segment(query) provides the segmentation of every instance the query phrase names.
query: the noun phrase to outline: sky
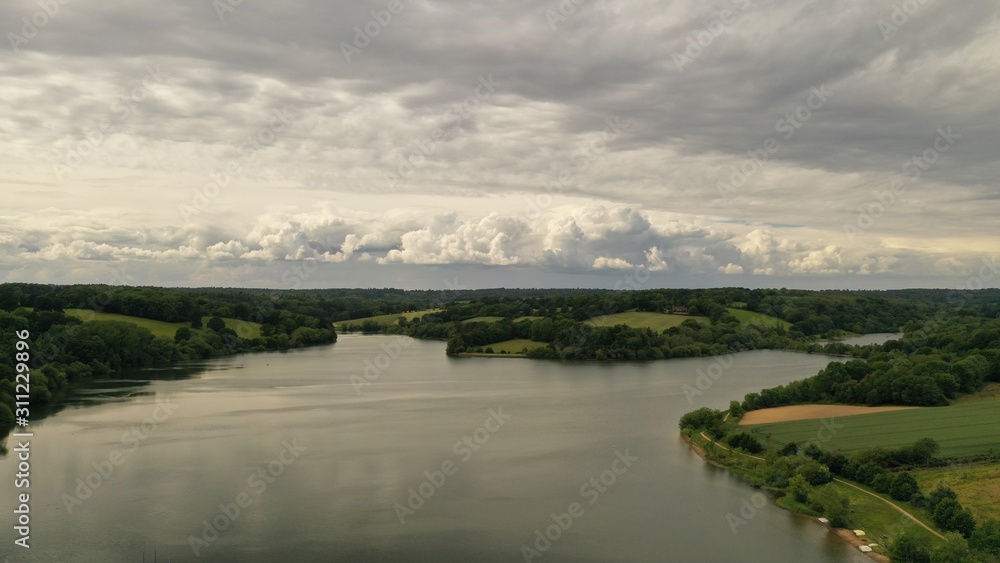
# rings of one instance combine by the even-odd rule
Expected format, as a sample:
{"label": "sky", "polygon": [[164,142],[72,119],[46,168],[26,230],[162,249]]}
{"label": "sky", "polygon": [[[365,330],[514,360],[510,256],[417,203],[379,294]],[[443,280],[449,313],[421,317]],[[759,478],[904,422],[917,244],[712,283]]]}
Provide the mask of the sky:
{"label": "sky", "polygon": [[0,195],[0,281],[285,288],[380,287],[439,289],[494,287],[779,287],[868,289],[1000,287],[1000,95],[1000,5],[994,0],[819,1],[723,0],[552,0],[190,1],[8,0],[0,4]]}

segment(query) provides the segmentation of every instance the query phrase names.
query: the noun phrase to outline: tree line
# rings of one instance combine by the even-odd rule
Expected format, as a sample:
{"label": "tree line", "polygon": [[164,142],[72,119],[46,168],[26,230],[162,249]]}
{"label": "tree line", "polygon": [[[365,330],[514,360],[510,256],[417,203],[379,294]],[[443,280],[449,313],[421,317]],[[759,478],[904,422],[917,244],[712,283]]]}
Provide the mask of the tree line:
{"label": "tree line", "polygon": [[866,358],[843,363],[832,363],[812,377],[746,395],[742,405],[744,411],[797,404],[832,402],[873,406],[888,405],[927,406],[944,406],[959,395],[977,392],[989,381],[1000,381],[1000,319],[979,317],[958,317],[935,325],[932,330],[923,330],[919,324],[913,324],[901,340],[887,342],[884,346],[864,348]]}

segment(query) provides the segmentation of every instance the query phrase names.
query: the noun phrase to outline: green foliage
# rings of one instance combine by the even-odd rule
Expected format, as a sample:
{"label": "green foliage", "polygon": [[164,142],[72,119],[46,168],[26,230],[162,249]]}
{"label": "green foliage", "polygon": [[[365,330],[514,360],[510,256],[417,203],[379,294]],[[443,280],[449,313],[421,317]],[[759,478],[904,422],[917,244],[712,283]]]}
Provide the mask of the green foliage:
{"label": "green foliage", "polygon": [[834,478],[828,467],[814,460],[808,460],[807,462],[798,467],[795,471],[796,476],[801,476],[811,485],[816,486],[828,483]]}
{"label": "green foliage", "polygon": [[217,333],[221,332],[226,326],[225,322],[222,318],[216,317],[212,317],[208,322],[206,326],[208,329],[213,331]]}
{"label": "green foliage", "polygon": [[737,420],[743,417],[745,413],[740,402],[735,400],[730,402],[730,405],[728,411],[731,417]]}
{"label": "green foliage", "polygon": [[920,491],[919,486],[913,475],[907,472],[901,472],[893,475],[891,485],[889,489],[889,493],[892,498],[898,501],[909,501],[912,497]]}
{"label": "green foliage", "polygon": [[783,456],[792,456],[798,453],[799,446],[794,442],[789,442],[778,452]]}
{"label": "green foliage", "polygon": [[972,534],[969,539],[969,546],[973,549],[996,557],[1000,557],[1000,521],[993,519],[989,519],[982,523]]}
{"label": "green foliage", "polygon": [[804,503],[808,502],[809,497],[813,490],[812,486],[803,475],[795,475],[789,480],[788,489],[789,493],[792,494],[797,502]]}
{"label": "green foliage", "polygon": [[0,427],[4,427],[13,425],[15,421],[15,417],[13,412],[10,407],[6,404],[0,403]]}
{"label": "green foliage", "polygon": [[989,378],[1000,377],[1000,357],[976,347],[976,343],[992,346],[994,335],[1000,332],[1000,318],[962,317],[947,320],[936,326],[936,331],[913,330],[900,341],[891,341],[884,346],[854,350],[854,354],[867,356],[868,362],[833,363],[813,377],[746,395],[743,405],[749,410],[804,403],[834,402],[871,405],[887,405],[940,406],[948,404],[948,399],[956,397],[958,392],[971,393],[979,390]]}
{"label": "green foliage", "polygon": [[891,546],[890,553],[893,563],[930,563],[930,549],[924,541],[906,534],[903,534],[896,539]]}
{"label": "green foliage", "polygon": [[874,478],[870,484],[871,487],[877,492],[881,494],[889,494],[893,482],[893,478],[891,475],[883,473]]}
{"label": "green foliage", "polygon": [[186,327],[181,327],[176,330],[174,338],[175,342],[179,342],[187,340],[192,337],[192,333],[190,329]]}
{"label": "green foliage", "polygon": [[839,528],[845,528],[849,526],[850,520],[850,500],[846,495],[829,485],[815,489],[810,498],[810,504],[813,509],[822,514],[829,519],[832,526]]}
{"label": "green foliage", "polygon": [[756,438],[745,432],[741,432],[729,436],[726,440],[727,444],[734,448],[740,448],[752,454],[757,454],[763,452],[765,448]]}
{"label": "green foliage", "polygon": [[680,430],[689,429],[700,430],[712,427],[721,421],[722,414],[720,411],[704,407],[688,413],[681,417],[679,424]]}
{"label": "green foliage", "polygon": [[955,533],[946,534],[947,541],[932,551],[930,555],[930,559],[931,563],[969,563],[977,561],[973,556],[969,546],[969,542],[959,534]]}
{"label": "green foliage", "polygon": [[975,520],[971,513],[968,509],[964,509],[958,501],[949,497],[940,501],[933,510],[933,520],[941,529],[949,531],[957,531],[964,537],[969,538],[972,534],[975,528]]}

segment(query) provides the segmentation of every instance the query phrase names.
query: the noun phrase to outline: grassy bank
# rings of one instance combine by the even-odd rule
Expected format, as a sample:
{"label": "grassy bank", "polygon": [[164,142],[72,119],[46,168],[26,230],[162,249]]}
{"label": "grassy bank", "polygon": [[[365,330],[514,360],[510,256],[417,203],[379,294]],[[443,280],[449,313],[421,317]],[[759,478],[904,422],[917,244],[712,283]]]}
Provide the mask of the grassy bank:
{"label": "grassy bank", "polygon": [[[876,556],[886,557],[890,546],[899,536],[906,535],[935,548],[945,543],[941,537],[924,527],[934,528],[930,514],[908,505],[903,505],[860,484],[837,478],[832,482],[817,488],[830,488],[850,500],[850,510],[846,530],[863,530],[868,541],[877,545],[872,550]],[[768,461],[763,457],[732,449],[710,439],[701,432],[685,430],[682,435],[706,461],[740,476],[752,486],[775,493],[778,497],[775,502],[779,507],[806,517],[817,518],[822,515],[808,504],[800,502],[785,488],[777,488],[764,486]],[[852,545],[859,545],[865,542],[851,541]],[[850,535],[842,535],[845,540]]]}

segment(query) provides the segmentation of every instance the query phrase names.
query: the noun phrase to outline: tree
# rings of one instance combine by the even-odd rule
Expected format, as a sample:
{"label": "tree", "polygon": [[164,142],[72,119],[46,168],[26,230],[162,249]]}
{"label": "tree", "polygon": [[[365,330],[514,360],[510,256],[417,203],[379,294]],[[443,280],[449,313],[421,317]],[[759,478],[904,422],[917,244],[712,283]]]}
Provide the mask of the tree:
{"label": "tree", "polygon": [[974,531],[969,539],[969,545],[972,549],[1000,557],[1000,520],[992,519],[988,519]]}
{"label": "tree", "polygon": [[882,494],[889,494],[892,485],[893,479],[891,475],[886,473],[884,473],[875,477],[869,485],[878,492]]}
{"label": "tree", "polygon": [[917,539],[906,534],[901,534],[893,543],[890,549],[891,558],[893,562],[906,563],[930,563],[930,556],[929,551],[925,543]]}
{"label": "tree", "polygon": [[860,482],[867,485],[871,485],[877,477],[885,474],[885,470],[880,466],[873,462],[868,462],[859,466],[855,474],[855,478]]}
{"label": "tree", "polygon": [[687,428],[696,429],[700,429],[709,428],[719,420],[720,412],[716,410],[705,407],[701,408],[683,415],[680,420],[679,426],[682,430]]}
{"label": "tree", "polygon": [[808,502],[810,493],[812,492],[813,488],[803,475],[794,475],[789,481],[789,493],[791,493],[797,502],[804,503]]}
{"label": "tree", "polygon": [[799,446],[794,442],[789,442],[779,452],[781,456],[795,456],[798,452]]}
{"label": "tree", "polygon": [[754,437],[744,432],[740,432],[731,436],[726,440],[729,445],[734,448],[740,448],[752,454],[756,454],[764,451],[764,446]]}
{"label": "tree", "polygon": [[530,339],[532,340],[544,342],[550,342],[553,340],[554,330],[554,324],[552,318],[544,318],[533,321],[530,330]]}
{"label": "tree", "polygon": [[946,499],[957,500],[957,493],[948,487],[941,486],[933,491],[928,498],[928,504],[932,511],[943,501]]}
{"label": "tree", "polygon": [[212,317],[207,324],[207,328],[217,333],[222,332],[220,331],[226,327],[225,321],[222,318],[216,317]]}
{"label": "tree", "polygon": [[955,512],[948,525],[948,529],[953,530],[959,533],[965,538],[970,538],[976,527],[976,523],[974,517],[968,507]]}
{"label": "tree", "polygon": [[932,461],[935,455],[939,452],[940,448],[939,444],[933,438],[924,438],[917,440],[911,448],[912,458],[911,462],[918,465],[927,465]]}
{"label": "tree", "polygon": [[849,498],[845,494],[841,493],[831,486],[827,485],[816,489],[811,496],[810,505],[813,509],[822,514],[829,519],[832,527],[843,528],[849,526],[850,504]]}
{"label": "tree", "polygon": [[900,501],[909,501],[919,490],[919,485],[913,476],[907,472],[900,472],[893,476],[889,491],[893,499]]}
{"label": "tree", "polygon": [[193,336],[191,330],[187,327],[182,326],[175,331],[174,342],[181,342],[189,339]]}
{"label": "tree", "polygon": [[947,497],[936,504],[933,513],[933,520],[939,527],[945,530],[953,530],[950,526],[952,520],[957,513],[961,511],[961,505],[953,498]]}
{"label": "tree", "polygon": [[731,417],[738,420],[744,416],[745,412],[741,405],[739,401],[734,400],[730,402],[729,411]]}
{"label": "tree", "polygon": [[814,460],[810,460],[805,463],[796,469],[795,473],[805,478],[809,484],[816,486],[828,483],[833,479],[832,475],[828,467]]}
{"label": "tree", "polygon": [[971,554],[968,541],[959,534],[954,532],[946,534],[947,541],[934,550],[931,554],[931,563],[968,563],[976,560],[971,558]]}

